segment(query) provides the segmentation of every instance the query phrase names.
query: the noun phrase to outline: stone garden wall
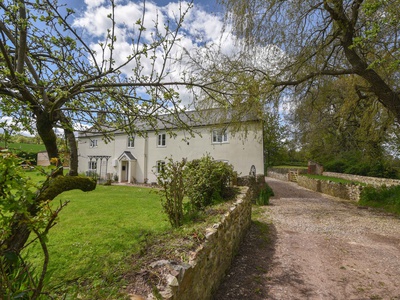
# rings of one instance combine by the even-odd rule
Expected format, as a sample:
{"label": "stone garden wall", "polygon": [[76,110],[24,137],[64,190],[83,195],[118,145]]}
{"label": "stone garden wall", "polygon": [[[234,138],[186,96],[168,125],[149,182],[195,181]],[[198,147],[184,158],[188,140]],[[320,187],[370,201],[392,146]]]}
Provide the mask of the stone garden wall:
{"label": "stone garden wall", "polygon": [[227,270],[230,266],[235,253],[238,248],[240,243],[251,223],[251,199],[248,195],[249,187],[241,187],[241,192],[237,199],[219,223],[215,224],[206,230],[206,237],[205,242],[190,256],[188,264],[176,265],[171,265],[171,274],[167,275],[167,279],[168,285],[161,292],[163,299],[184,300],[190,300],[199,299],[206,300],[212,298],[212,293],[217,289]]}
{"label": "stone garden wall", "polygon": [[289,181],[289,172],[292,171],[298,171],[299,174],[305,174],[307,173],[307,169],[301,168],[268,168],[267,170],[267,174],[266,176],[274,178],[280,180],[285,181]]}
{"label": "stone garden wall", "polygon": [[362,188],[362,187],[358,185],[337,183],[331,181],[309,178],[305,176],[298,176],[298,185],[314,191],[319,192],[336,197],[349,200],[353,200],[358,202]]}
{"label": "stone garden wall", "polygon": [[400,180],[394,179],[381,178],[371,177],[356,175],[347,174],[330,172],[323,172],[323,176],[328,176],[345,179],[347,180],[360,182],[377,187],[384,185],[389,186],[396,185],[400,185]]}

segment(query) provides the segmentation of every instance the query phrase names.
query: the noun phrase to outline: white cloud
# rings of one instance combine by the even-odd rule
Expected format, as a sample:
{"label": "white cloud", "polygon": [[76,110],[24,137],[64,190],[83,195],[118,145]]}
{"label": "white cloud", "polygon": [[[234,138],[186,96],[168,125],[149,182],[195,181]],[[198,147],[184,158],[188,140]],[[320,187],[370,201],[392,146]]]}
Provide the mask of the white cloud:
{"label": "white cloud", "polygon": [[[142,56],[140,61],[143,75],[148,75],[155,71],[167,74],[166,80],[175,81],[180,80],[184,71],[189,68],[183,60],[178,64],[174,62],[180,58],[184,50],[193,53],[204,46],[217,48],[225,55],[235,55],[240,47],[236,43],[229,26],[225,28],[223,16],[212,14],[206,11],[199,5],[193,4],[192,8],[188,10],[174,46],[168,54],[171,59],[167,64],[163,66],[163,56],[165,52],[159,47],[153,55],[157,56],[156,62],[153,69],[151,57],[153,53],[149,52],[147,58]],[[123,63],[135,48],[140,31],[138,21],[144,20],[142,25],[146,28],[141,34],[140,48],[144,42],[149,45],[156,34],[156,23],[160,34],[165,34],[165,25],[169,24],[171,29],[176,26],[175,22],[190,4],[186,2],[171,2],[164,6],[158,6],[153,2],[146,1],[145,14],[143,18],[143,2],[121,1],[116,6],[114,19],[116,23],[115,32],[117,38],[114,45],[115,49],[113,58],[117,65]],[[96,51],[99,61],[103,56],[102,49],[99,43],[105,43],[107,32],[111,27],[111,20],[108,16],[111,11],[111,7],[100,0],[84,0],[87,5],[86,9],[75,21],[74,26],[82,28],[86,34],[93,42],[90,46]],[[268,54],[272,48],[259,49],[247,58],[253,60],[251,64],[266,68],[272,65],[276,71],[278,61]],[[122,73],[129,77],[133,75],[132,69],[136,66],[133,62],[122,69]],[[190,93],[181,88],[179,92],[186,105],[190,98]],[[106,47],[106,57],[110,52]]]}
{"label": "white cloud", "polygon": [[105,3],[105,0],[86,0],[84,1],[85,3],[88,7],[88,8],[97,7]]}
{"label": "white cloud", "polygon": [[[188,11],[175,45],[169,55],[174,59],[179,57],[182,53],[183,49],[189,50],[208,44],[221,42],[221,37],[224,41],[224,47],[233,45],[233,39],[229,38],[229,34],[221,35],[223,27],[223,22],[222,18],[208,13],[199,6],[195,6]],[[129,3],[121,2],[115,9],[115,19],[116,25],[115,32],[117,39],[115,46],[116,52],[118,55],[114,57],[118,63],[122,63],[128,55],[130,55],[139,35],[139,26],[136,21],[142,20],[143,7],[142,3],[128,2]],[[107,30],[111,28],[111,21],[108,16],[111,11],[111,7],[104,5],[103,1],[86,0],[87,8],[74,22],[74,26],[82,28],[87,36],[95,40],[91,46],[96,52],[100,60],[102,54],[102,50],[98,43],[104,43],[107,35]],[[147,29],[142,34],[141,38],[143,42],[150,44],[156,32],[155,27],[157,23],[159,32],[164,35],[165,31],[164,27],[169,20],[171,29],[176,25],[174,21],[180,16],[181,12],[186,10],[189,4],[185,2],[172,2],[164,6],[159,7],[154,3],[150,2],[146,2],[143,26]],[[145,71],[149,72],[152,70],[151,59],[147,59],[143,58],[141,62]],[[159,58],[156,68],[160,72],[162,65],[162,52],[159,48],[156,54]],[[122,71],[127,75],[131,74],[131,69],[135,66],[131,65]],[[176,80],[179,74],[172,69],[170,69]],[[169,68],[175,68],[174,64],[169,64]]]}

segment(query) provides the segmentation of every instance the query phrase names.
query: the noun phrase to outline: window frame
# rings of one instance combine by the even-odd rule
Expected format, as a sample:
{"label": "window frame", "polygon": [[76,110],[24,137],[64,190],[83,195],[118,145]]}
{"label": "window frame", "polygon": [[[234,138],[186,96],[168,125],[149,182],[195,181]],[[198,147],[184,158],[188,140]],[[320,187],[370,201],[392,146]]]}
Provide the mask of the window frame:
{"label": "window frame", "polygon": [[157,174],[161,174],[160,173],[165,170],[165,168],[166,162],[163,160],[158,160],[156,163],[156,168]]}
{"label": "window frame", "polygon": [[212,132],[212,136],[211,138],[212,144],[225,144],[229,143],[228,130],[226,129],[213,129]]}
{"label": "window frame", "polygon": [[158,133],[157,138],[157,147],[164,148],[166,147],[166,133]]}
{"label": "window frame", "polygon": [[135,148],[135,136],[128,136],[127,141],[127,148]]}
{"label": "window frame", "polygon": [[98,146],[98,140],[96,139],[90,139],[90,148],[97,148]]}
{"label": "window frame", "polygon": [[[88,170],[91,171],[97,171],[97,161],[95,160],[90,160],[88,163]],[[94,165],[94,169],[93,167]]]}

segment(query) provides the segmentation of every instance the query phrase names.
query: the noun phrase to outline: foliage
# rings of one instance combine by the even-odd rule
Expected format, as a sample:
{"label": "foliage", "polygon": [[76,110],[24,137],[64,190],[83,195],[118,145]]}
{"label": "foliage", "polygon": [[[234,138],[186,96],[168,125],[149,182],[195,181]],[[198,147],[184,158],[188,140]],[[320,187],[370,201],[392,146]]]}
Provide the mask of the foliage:
{"label": "foliage", "polygon": [[208,154],[199,159],[197,159],[187,163],[185,174],[185,182],[186,192],[191,205],[191,210],[197,211],[202,210],[206,207],[222,199],[222,196],[227,189],[229,181],[233,180],[234,174],[232,165],[229,165],[224,162],[215,160]]}
{"label": "foliage", "polygon": [[271,196],[274,196],[274,193],[271,187],[266,183],[264,184],[262,184],[260,188],[258,197],[256,198],[255,203],[258,205],[269,205],[269,200]]}
{"label": "foliage", "polygon": [[20,158],[21,158],[24,164],[36,165],[37,161],[37,153],[32,152],[18,151],[14,151],[15,155]]}
{"label": "foliage", "polygon": [[174,162],[171,157],[158,174],[157,179],[158,184],[161,188],[160,192],[162,201],[162,206],[164,211],[167,215],[170,222],[173,227],[178,227],[182,225],[183,215],[183,199],[185,194],[184,177],[184,168],[186,164],[186,160],[184,159],[180,162]]}
{"label": "foliage", "polygon": [[371,186],[367,186],[362,190],[358,204],[361,205],[369,206],[373,207],[382,208],[387,211],[400,215],[400,186],[390,186],[392,187],[383,186],[376,188]]}
{"label": "foliage", "polygon": [[[2,299],[14,299],[18,298],[27,299],[38,299],[43,293],[45,274],[46,276],[49,259],[47,244],[47,234],[57,219],[59,213],[66,203],[62,203],[58,208],[52,209],[47,201],[41,203],[40,211],[34,215],[32,212],[32,206],[37,196],[36,190],[41,190],[43,186],[35,183],[25,176],[24,176],[20,166],[21,160],[11,155],[0,156],[0,268],[0,295]],[[7,247],[7,240],[11,237],[16,234],[15,229],[19,224],[25,224],[29,230],[33,232],[34,239],[38,241],[42,252],[43,260],[43,264],[40,269],[36,269],[32,268],[30,263],[21,256],[18,250]]]}
{"label": "foliage", "polygon": [[[192,6],[189,2],[180,2],[175,12],[160,20],[147,20],[146,16],[147,8],[144,2],[136,7],[142,16],[130,24],[122,24],[117,16],[121,11],[118,6],[124,4],[119,1],[111,0],[104,4],[104,16],[109,21],[103,31],[94,36],[89,36],[85,27],[80,22],[80,16],[72,9],[56,0],[27,1],[23,0],[0,0],[0,100],[0,116],[10,118],[17,129],[27,130],[32,133],[36,130],[45,145],[50,158],[59,158],[59,149],[55,128],[62,128],[71,156],[69,173],[77,176],[78,156],[74,132],[76,124],[86,124],[91,126],[91,130],[101,132],[106,140],[112,138],[115,130],[122,130],[132,134],[141,134],[144,125],[154,128],[162,124],[171,124],[191,130],[177,114],[186,112],[177,91],[179,87],[193,91],[194,86],[207,90],[207,85],[200,85],[187,73],[183,73],[181,78],[173,78],[174,69],[170,66],[180,58],[173,57],[185,18]],[[130,53],[118,53],[121,44],[129,44]],[[171,114],[171,118],[165,119],[165,114]]]}
{"label": "foliage", "polygon": [[265,113],[263,133],[265,163],[266,167],[276,165],[281,163],[285,157],[286,147],[285,140],[287,137],[286,129],[281,123],[281,118],[278,111],[270,111]]}
{"label": "foliage", "polygon": [[357,93],[357,99],[369,99],[368,106],[373,106],[373,101],[378,101],[400,121],[400,107],[396,104],[400,102],[398,75],[399,65],[399,48],[400,30],[399,19],[400,5],[398,1],[371,1],[311,0],[306,2],[298,0],[283,3],[275,0],[219,0],[227,9],[227,20],[232,21],[234,31],[241,40],[245,41],[245,51],[259,48],[265,45],[275,45],[281,49],[279,55],[280,63],[274,68],[265,67],[267,63],[262,61],[253,67],[253,74],[258,73],[263,79],[260,83],[269,82],[270,95],[283,92],[285,96],[294,95],[293,100],[302,101],[311,88],[317,88],[328,78],[342,77],[346,78],[350,75],[354,75],[360,79],[353,88]]}
{"label": "foliage", "polygon": [[356,151],[345,153],[340,158],[340,156],[328,162],[324,163],[324,169],[327,171],[350,174],[366,176],[386,178],[398,178],[399,175],[397,170],[391,166],[388,162],[386,162],[382,159],[382,160],[365,157],[362,152]]}
{"label": "foliage", "polygon": [[[232,192],[228,187],[228,185],[235,175],[232,166],[220,161],[215,161],[212,157],[207,154],[201,158],[188,162],[184,159],[180,162],[174,162],[171,157],[157,175],[158,184],[161,188],[159,192],[161,195],[161,199],[164,212],[166,213],[172,226],[177,227],[181,226],[185,217],[191,219],[199,217],[199,212],[204,211],[206,207],[221,201],[232,196]],[[185,195],[189,200],[185,203],[183,202]]]}
{"label": "foliage", "polygon": [[390,177],[396,176],[388,165],[389,156],[386,150],[388,142],[392,142],[388,135],[393,129],[393,117],[383,107],[379,102],[368,99],[359,99],[356,92],[352,89],[353,85],[358,84],[359,80],[353,76],[345,78],[327,80],[317,89],[310,89],[307,97],[296,106],[291,117],[292,124],[298,128],[297,136],[299,144],[309,159],[317,161],[323,165],[326,170],[369,176]]}

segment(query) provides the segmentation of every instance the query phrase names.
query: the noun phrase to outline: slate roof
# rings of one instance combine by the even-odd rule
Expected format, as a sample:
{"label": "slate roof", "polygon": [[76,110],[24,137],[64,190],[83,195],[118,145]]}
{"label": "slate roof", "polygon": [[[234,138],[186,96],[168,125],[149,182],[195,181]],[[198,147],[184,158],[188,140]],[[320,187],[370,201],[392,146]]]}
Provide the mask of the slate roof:
{"label": "slate roof", "polygon": [[[168,130],[177,128],[192,127],[198,127],[214,125],[224,125],[241,122],[260,121],[261,119],[254,113],[249,110],[244,114],[233,110],[217,109],[210,109],[206,110],[202,110],[188,111],[177,114],[173,114],[159,115],[152,125],[145,121],[138,121],[134,123],[136,130],[144,132],[147,131]],[[78,133],[82,137],[87,136],[92,136],[101,134],[101,131],[95,129],[95,128],[91,128],[86,131]],[[104,126],[104,131],[113,131],[114,134],[125,133],[126,131],[113,129],[111,126]]]}
{"label": "slate roof", "polygon": [[133,154],[129,151],[125,151],[118,157],[118,161],[119,160],[124,156],[128,157],[131,160],[137,160]]}

